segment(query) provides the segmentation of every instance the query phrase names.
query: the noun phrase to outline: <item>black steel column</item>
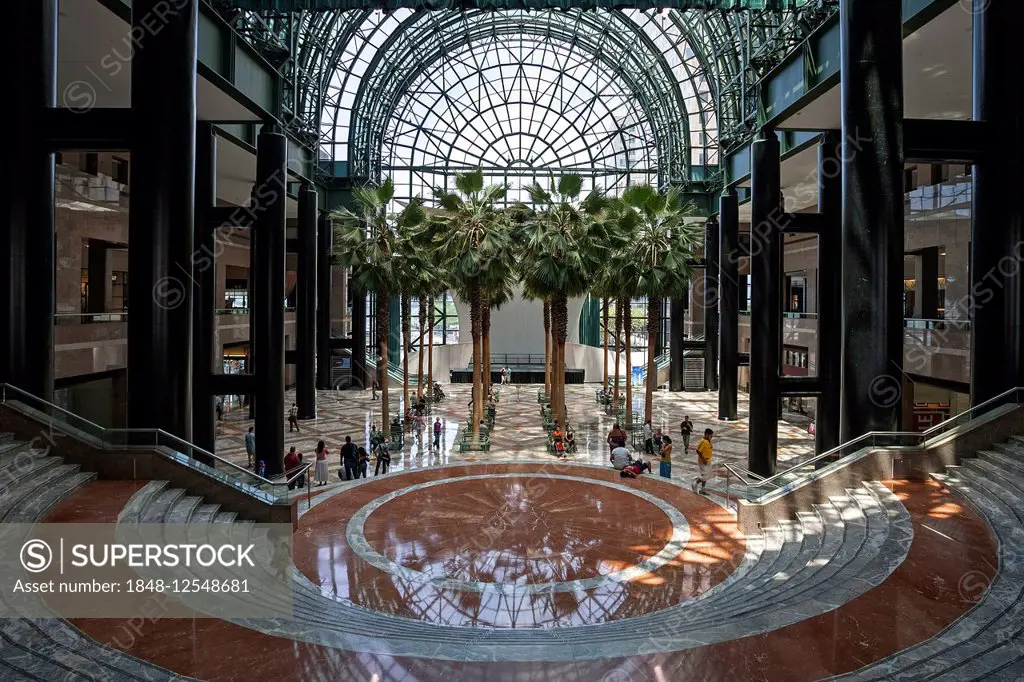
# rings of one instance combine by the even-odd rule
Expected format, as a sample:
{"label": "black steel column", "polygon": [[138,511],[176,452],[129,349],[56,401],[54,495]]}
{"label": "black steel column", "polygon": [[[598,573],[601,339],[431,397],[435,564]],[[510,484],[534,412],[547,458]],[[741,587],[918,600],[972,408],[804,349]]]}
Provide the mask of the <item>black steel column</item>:
{"label": "black steel column", "polygon": [[331,388],[331,351],[330,347],[332,326],[332,278],[331,255],[333,240],[333,225],[327,213],[322,213],[319,218],[317,237],[317,247],[316,343],[316,389],[327,390]]}
{"label": "black steel column", "polygon": [[298,193],[298,243],[296,285],[297,300],[296,311],[296,402],[299,420],[316,419],[316,382],[317,320],[316,309],[317,287],[317,193],[309,184],[303,184]]}
{"label": "black steel column", "polygon": [[351,367],[353,388],[361,390],[370,386],[367,375],[366,352],[367,354],[366,335],[367,328],[366,321],[366,292],[356,284],[356,272],[354,267],[350,274],[348,282],[352,304],[351,309],[352,358]]}
{"label": "black steel column", "polygon": [[3,270],[0,286],[0,379],[48,400],[52,400],[54,379],[55,245],[55,188],[53,152],[47,147],[40,124],[43,110],[56,106],[57,62],[57,0],[15,0],[11,5],[13,22],[11,54],[18,56],[8,73],[11,89],[8,105],[11,109],[8,165],[13,171],[2,191],[5,214],[0,220],[0,260]]}
{"label": "black steel column", "polygon": [[939,269],[939,247],[935,246],[921,249],[915,258],[915,275],[916,283],[914,317],[931,320],[937,319],[939,304],[939,289],[938,285]]}
{"label": "black steel column", "polygon": [[825,133],[818,148],[818,212],[822,217],[822,228],[818,235],[817,310],[816,373],[820,380],[821,392],[817,399],[815,421],[815,451],[820,454],[840,445],[840,407],[842,364],[842,302],[841,289],[842,273],[836,264],[842,262],[842,168],[840,139],[838,133]]}
{"label": "black steel column", "polygon": [[738,392],[739,346],[738,342],[739,264],[741,257],[739,249],[739,217],[738,196],[733,190],[723,194],[720,199],[719,222],[719,263],[718,274],[719,296],[719,375],[718,418],[722,420],[736,420],[738,415]]}
{"label": "black steel column", "polygon": [[[135,0],[132,11],[132,31],[147,37],[135,45],[131,71],[132,115],[131,203],[129,213],[128,424],[134,428],[159,427],[187,440],[191,439],[192,383],[192,271],[196,134],[196,89],[198,0],[178,0],[171,9],[165,0]],[[160,31],[150,31],[153,21],[160,21]]]}
{"label": "black steel column", "polygon": [[214,126],[207,122],[200,122],[197,127],[196,150],[194,243],[196,256],[193,261],[193,375],[192,442],[210,452],[215,452],[216,430],[215,401],[210,385],[210,377],[214,370],[214,337],[215,333],[217,229],[213,224],[211,209],[216,205],[217,187],[217,135]]}
{"label": "black steel column", "polygon": [[1024,28],[1020,3],[975,0],[974,19],[974,118],[988,125],[986,154],[973,170],[973,190],[971,256],[971,296],[957,304],[972,315],[971,385],[972,403],[976,405],[1022,383],[1024,379],[1024,360],[1021,356],[1024,341],[1020,265],[1024,252],[1024,206],[1018,197],[1024,182],[1023,138],[1024,87],[1015,64],[1019,61],[1019,41]]}
{"label": "black steel column", "polygon": [[106,243],[98,240],[88,239],[87,244],[88,253],[87,260],[88,282],[87,307],[87,313],[106,313],[106,295],[108,287],[107,274],[107,248]]}
{"label": "black steel column", "polygon": [[254,317],[256,351],[253,372],[256,376],[255,404],[256,458],[265,462],[268,475],[283,471],[285,407],[284,317],[286,249],[287,137],[269,125],[259,135],[257,148],[256,195],[259,202],[253,231],[256,235],[255,256],[257,277],[254,291],[249,300],[250,312]]}
{"label": "black steel column", "polygon": [[719,290],[718,286],[719,264],[719,225],[717,217],[713,216],[706,221],[705,246],[705,267],[703,273],[705,352],[704,356],[705,388],[709,390],[718,390],[718,348],[719,318],[718,308]]}
{"label": "black steel column", "polygon": [[670,303],[670,328],[669,332],[670,370],[670,390],[676,392],[684,390],[684,363],[683,330],[685,319],[685,304],[682,298],[671,298]]}
{"label": "black steel column", "polygon": [[[248,231],[249,241],[249,266],[247,280],[247,296],[249,337],[248,346],[248,358],[247,373],[254,374],[257,358],[257,333],[256,320],[258,316],[253,302],[258,286],[257,233],[255,222]],[[256,395],[252,394],[247,396],[249,402],[248,407],[248,419],[256,419]],[[250,200],[250,210],[255,211],[260,205],[257,201],[255,194],[256,187],[254,186]]]}
{"label": "black steel column", "polygon": [[904,192],[903,187],[903,49],[901,4],[879,0],[840,0],[842,94],[843,228],[842,244],[843,300],[843,341],[842,438],[844,442],[867,432],[898,430],[901,422],[903,327]]}
{"label": "black steel column", "polygon": [[751,333],[748,465],[751,471],[761,476],[769,476],[775,473],[778,439],[777,423],[779,416],[778,378],[780,370],[781,346],[782,277],[781,272],[782,226],[780,145],[774,131],[765,131],[766,138],[753,141],[751,151],[751,190],[752,206],[750,251],[751,289]]}

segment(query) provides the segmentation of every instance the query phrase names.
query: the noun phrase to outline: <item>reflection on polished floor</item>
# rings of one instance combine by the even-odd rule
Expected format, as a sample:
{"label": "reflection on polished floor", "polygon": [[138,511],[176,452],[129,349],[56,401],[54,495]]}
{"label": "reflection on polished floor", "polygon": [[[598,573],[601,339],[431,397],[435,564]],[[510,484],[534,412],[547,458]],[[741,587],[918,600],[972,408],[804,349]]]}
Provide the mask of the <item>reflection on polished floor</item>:
{"label": "reflection on polished floor", "polygon": [[[552,463],[548,466],[524,465],[522,476],[501,465],[436,469],[371,481],[348,492],[320,499],[303,519],[295,549],[297,567],[328,594],[374,610],[445,625],[512,628],[587,625],[637,616],[692,599],[728,576],[744,555],[744,541],[731,515],[722,508],[678,486],[651,479],[626,483],[608,471]],[[363,540],[371,551],[359,551]],[[366,514],[368,497],[374,509]],[[380,497],[391,500],[375,506]]]}

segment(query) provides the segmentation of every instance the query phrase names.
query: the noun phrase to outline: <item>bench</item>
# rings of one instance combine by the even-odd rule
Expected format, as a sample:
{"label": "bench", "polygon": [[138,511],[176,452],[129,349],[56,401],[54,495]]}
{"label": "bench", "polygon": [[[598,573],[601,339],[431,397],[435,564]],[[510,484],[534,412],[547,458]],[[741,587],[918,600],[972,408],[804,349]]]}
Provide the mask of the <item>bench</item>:
{"label": "bench", "polygon": [[491,443],[489,436],[481,435],[479,439],[475,439],[470,432],[467,437],[463,437],[459,444],[459,452],[476,451],[489,451]]}

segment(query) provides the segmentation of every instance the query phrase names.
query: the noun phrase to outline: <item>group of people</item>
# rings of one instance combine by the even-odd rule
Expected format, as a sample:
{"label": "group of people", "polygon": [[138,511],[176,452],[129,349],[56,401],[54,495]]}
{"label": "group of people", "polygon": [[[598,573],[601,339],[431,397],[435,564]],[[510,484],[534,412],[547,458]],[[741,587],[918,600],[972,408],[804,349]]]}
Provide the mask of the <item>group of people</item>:
{"label": "group of people", "polygon": [[555,457],[561,458],[567,458],[568,453],[577,452],[577,445],[575,439],[575,433],[573,428],[568,422],[564,431],[563,431],[558,421],[555,420],[551,434]]}
{"label": "group of people", "polygon": [[[653,465],[641,457],[634,459],[626,445],[626,433],[617,422],[606,437],[610,450],[610,458],[613,468],[619,471],[622,478],[636,478],[645,472],[650,473]],[[670,436],[663,433],[661,429],[653,429],[649,418],[643,425],[644,452],[651,457],[659,457],[659,475],[670,479],[672,468],[673,443]],[[708,427],[695,447],[698,466],[698,475],[692,482],[692,489],[699,494],[706,494],[706,486],[712,475],[713,446],[712,441],[715,432]],[[687,414],[679,425],[684,447],[684,453],[688,453],[694,426]]]}

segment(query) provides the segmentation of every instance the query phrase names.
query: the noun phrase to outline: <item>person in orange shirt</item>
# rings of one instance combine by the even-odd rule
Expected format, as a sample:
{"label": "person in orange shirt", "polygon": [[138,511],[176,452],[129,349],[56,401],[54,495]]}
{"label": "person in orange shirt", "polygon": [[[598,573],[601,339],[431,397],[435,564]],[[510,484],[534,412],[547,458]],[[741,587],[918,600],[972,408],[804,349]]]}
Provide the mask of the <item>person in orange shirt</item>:
{"label": "person in orange shirt", "polygon": [[[712,438],[714,433],[712,429],[705,429],[703,438],[696,444],[696,450],[698,459],[699,473],[698,477],[692,482],[692,490],[706,496],[705,486],[712,475],[712,463],[713,453]],[[698,491],[698,482],[700,486]]]}

